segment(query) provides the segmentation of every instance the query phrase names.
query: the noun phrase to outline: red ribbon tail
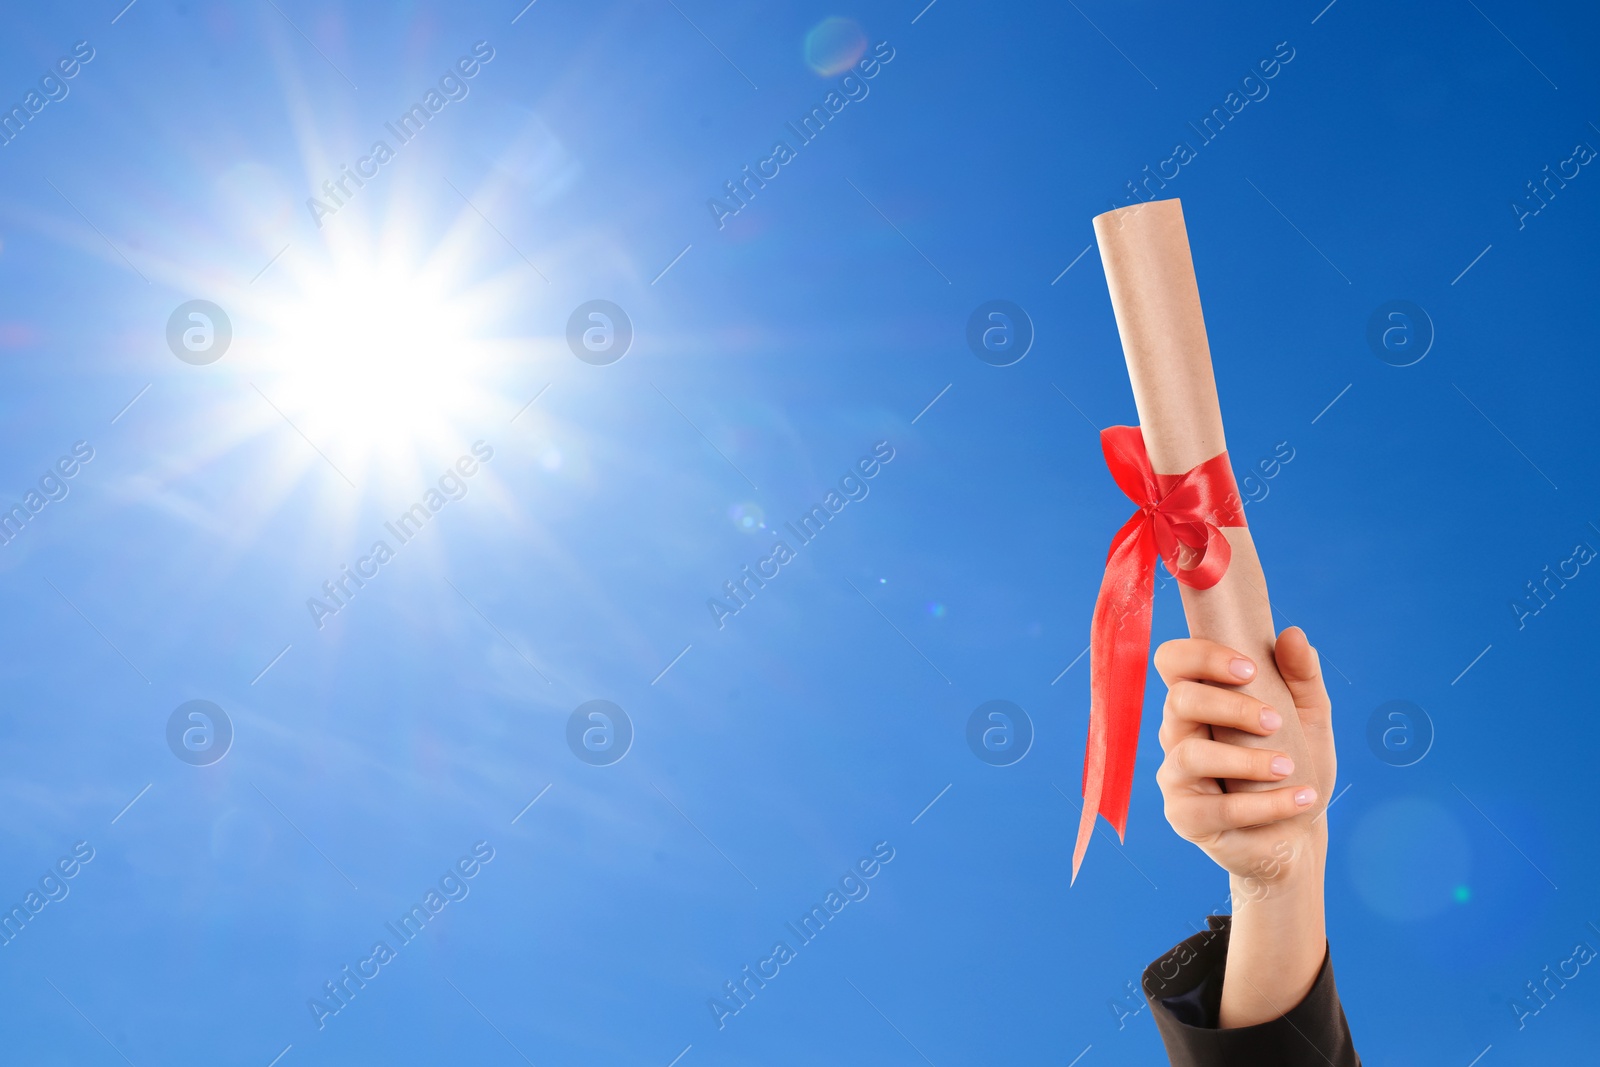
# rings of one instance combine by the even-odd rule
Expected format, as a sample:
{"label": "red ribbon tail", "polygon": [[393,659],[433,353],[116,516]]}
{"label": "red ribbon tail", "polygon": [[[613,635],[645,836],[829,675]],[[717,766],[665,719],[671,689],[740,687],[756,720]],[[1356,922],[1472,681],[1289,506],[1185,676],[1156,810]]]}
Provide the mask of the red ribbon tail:
{"label": "red ribbon tail", "polygon": [[[1101,431],[1101,443],[1107,465],[1119,487],[1140,508],[1113,539],[1094,613],[1091,635],[1091,710],[1083,782],[1084,801],[1073,861],[1074,882],[1099,815],[1104,815],[1122,839],[1126,830],[1149,656],[1155,560],[1163,557],[1180,583],[1199,590],[1213,587],[1227,570],[1232,551],[1221,528],[1246,526],[1226,451],[1178,475],[1154,474],[1139,427],[1115,426]],[[1180,547],[1190,550],[1193,566],[1186,571],[1179,566]]]}
{"label": "red ribbon tail", "polygon": [[1091,711],[1084,769],[1083,802],[1073,862],[1074,883],[1092,835],[1097,814],[1105,816],[1122,839],[1125,833],[1142,711],[1153,603],[1154,566],[1157,550],[1148,515],[1140,511],[1127,522],[1113,540],[1094,613],[1091,634]]}
{"label": "red ribbon tail", "polygon": [[1097,767],[1092,775],[1092,781],[1086,780],[1084,791],[1084,801],[1081,809],[1079,829],[1074,851],[1072,873],[1069,885],[1074,884],[1086,852],[1094,827],[1097,816],[1103,777],[1103,768]]}

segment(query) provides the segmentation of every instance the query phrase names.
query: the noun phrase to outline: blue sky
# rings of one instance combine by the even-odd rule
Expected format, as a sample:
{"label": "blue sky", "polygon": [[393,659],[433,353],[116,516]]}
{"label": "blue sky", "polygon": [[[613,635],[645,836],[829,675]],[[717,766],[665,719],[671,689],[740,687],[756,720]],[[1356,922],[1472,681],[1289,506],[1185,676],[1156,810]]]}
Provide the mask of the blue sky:
{"label": "blue sky", "polygon": [[[1226,878],[1165,825],[1155,782],[1160,686],[1152,683],[1125,850],[1100,837],[1068,889],[1087,710],[1087,631],[1107,542],[1130,509],[1102,467],[1095,428],[1136,418],[1089,220],[1190,147],[1160,195],[1183,199],[1235,470],[1287,454],[1247,511],[1281,621],[1304,625],[1329,665],[1341,759],[1328,879],[1333,960],[1357,1045],[1369,1062],[1569,1063],[1592,1047],[1600,981],[1586,968],[1518,1027],[1525,984],[1600,941],[1590,674],[1600,584],[1579,545],[1599,551],[1592,284],[1600,195],[1595,16],[1577,5],[1080,5],[596,3],[329,4],[115,1],[13,14],[0,49],[0,104],[24,109],[0,155],[0,493],[29,516],[0,552],[6,685],[0,902],[47,901],[0,951],[9,1054],[31,1063],[329,1064],[385,1060],[622,1064],[1150,1064],[1161,1055],[1149,1014],[1116,1007],[1144,966],[1225,902]],[[721,626],[706,604],[849,475],[851,499]],[[994,367],[967,347],[968,316],[991,299],[1022,307],[1036,336],[1024,359]],[[993,767],[967,747],[968,717],[990,699],[1024,708],[1035,736],[1022,760]],[[600,699],[623,709],[632,741],[619,759],[581,759],[567,741],[574,709]],[[1368,745],[1369,720],[1393,700],[1425,710],[1433,743],[1415,764]],[[188,361],[169,342],[169,319],[195,299],[222,309],[231,340]],[[1423,310],[1421,361],[1371,347],[1368,323],[1398,300]],[[722,1027],[708,1002],[782,940],[795,955]],[[632,337],[620,358],[578,358],[568,320],[598,299],[627,316],[576,324]],[[395,950],[342,1005],[323,991],[383,940]],[[232,739],[218,759],[203,721],[172,716],[197,699],[223,709]],[[833,891],[841,910],[803,947],[787,928]],[[408,943],[387,930],[433,889],[438,909]],[[1185,632],[1172,587],[1157,593],[1156,641]],[[790,128],[833,94],[835,116],[807,143]],[[725,186],[749,167],[769,176],[734,211]],[[388,129],[417,104],[428,122],[404,143]],[[1233,116],[1208,142],[1191,126],[1219,107]],[[387,528],[420,503],[420,533]]]}

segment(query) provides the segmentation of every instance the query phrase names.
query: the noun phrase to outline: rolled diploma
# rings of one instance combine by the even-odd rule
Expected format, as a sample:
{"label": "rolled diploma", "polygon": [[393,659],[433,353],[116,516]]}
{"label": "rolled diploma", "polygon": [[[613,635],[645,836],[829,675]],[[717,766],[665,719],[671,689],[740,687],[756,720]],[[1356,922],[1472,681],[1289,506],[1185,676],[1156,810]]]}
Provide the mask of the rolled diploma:
{"label": "rolled diploma", "polygon": [[[1179,199],[1134,204],[1099,215],[1093,222],[1149,459],[1156,474],[1180,475],[1227,449],[1194,269]],[[1191,635],[1216,641],[1250,657],[1259,669],[1253,681],[1234,688],[1281,712],[1284,725],[1267,738],[1224,727],[1213,727],[1214,738],[1248,747],[1281,749],[1295,761],[1295,772],[1282,782],[1224,781],[1227,792],[1315,783],[1292,697],[1274,662],[1275,629],[1262,568],[1248,527],[1223,527],[1232,558],[1222,579],[1208,590],[1179,586]],[[1297,818],[1308,818],[1326,803],[1322,797]]]}

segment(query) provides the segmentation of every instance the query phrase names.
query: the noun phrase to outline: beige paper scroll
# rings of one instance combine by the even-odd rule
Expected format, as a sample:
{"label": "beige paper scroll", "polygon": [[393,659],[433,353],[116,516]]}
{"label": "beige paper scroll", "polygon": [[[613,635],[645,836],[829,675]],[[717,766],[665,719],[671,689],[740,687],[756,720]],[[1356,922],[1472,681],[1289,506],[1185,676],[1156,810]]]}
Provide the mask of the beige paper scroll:
{"label": "beige paper scroll", "polygon": [[[1227,449],[1196,280],[1180,202],[1172,199],[1131,205],[1097,216],[1093,221],[1148,456],[1156,474],[1179,475]],[[1256,679],[1236,688],[1281,712],[1284,726],[1267,738],[1228,728],[1213,728],[1216,739],[1249,747],[1280,749],[1294,759],[1296,771],[1282,782],[1225,781],[1228,792],[1315,783],[1293,700],[1274,663],[1275,631],[1262,568],[1248,527],[1222,528],[1233,552],[1224,578],[1208,590],[1179,585],[1191,636],[1211,639],[1248,655],[1259,668]],[[1309,817],[1326,806],[1321,795],[1300,817]]]}

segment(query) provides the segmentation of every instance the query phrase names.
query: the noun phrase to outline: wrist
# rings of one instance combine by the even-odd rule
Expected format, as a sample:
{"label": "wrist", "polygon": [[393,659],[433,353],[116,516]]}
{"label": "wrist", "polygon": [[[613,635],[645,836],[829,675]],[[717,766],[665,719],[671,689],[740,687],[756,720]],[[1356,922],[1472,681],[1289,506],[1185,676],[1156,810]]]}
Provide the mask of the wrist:
{"label": "wrist", "polygon": [[1326,861],[1326,831],[1289,838],[1255,874],[1229,875],[1234,907],[1227,966],[1218,1025],[1225,1028],[1254,1025],[1283,1015],[1304,999],[1321,971],[1326,951],[1324,880]]}
{"label": "wrist", "polygon": [[1308,833],[1283,837],[1275,843],[1267,854],[1259,858],[1245,871],[1229,871],[1229,886],[1236,908],[1269,898],[1288,899],[1321,898],[1325,874],[1327,850],[1327,835],[1325,827],[1319,824]]}

